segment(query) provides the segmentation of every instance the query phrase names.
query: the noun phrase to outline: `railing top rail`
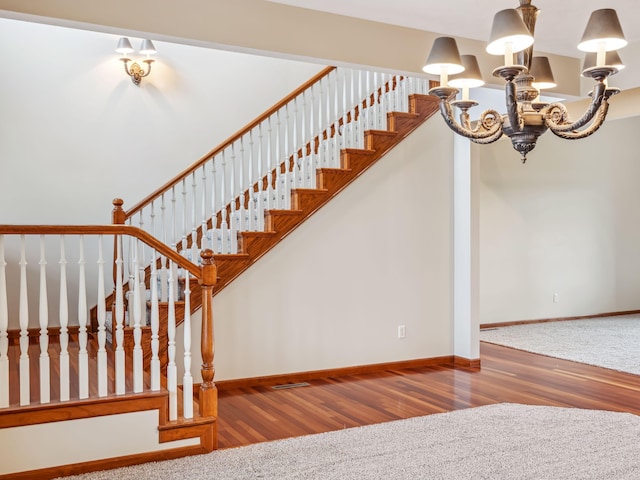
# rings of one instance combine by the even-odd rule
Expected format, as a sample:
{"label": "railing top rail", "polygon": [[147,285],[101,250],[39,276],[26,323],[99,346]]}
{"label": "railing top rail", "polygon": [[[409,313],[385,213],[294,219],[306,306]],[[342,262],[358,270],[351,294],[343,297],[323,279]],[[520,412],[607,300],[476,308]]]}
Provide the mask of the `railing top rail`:
{"label": "railing top rail", "polygon": [[187,168],[143,199],[131,208],[125,214],[125,219],[128,219],[164,192],[176,184],[184,178],[199,168],[211,158],[221,152],[230,145],[239,139],[290,102],[296,97],[333,71],[337,68],[333,65],[325,68],[317,74],[252,121],[202,157],[196,162]]}
{"label": "railing top rail", "polygon": [[107,235],[127,235],[137,238],[164,256],[170,259],[196,277],[201,278],[201,268],[187,259],[143,230],[137,227],[127,225],[113,224],[106,225],[0,225],[0,235],[98,235],[102,234]]}

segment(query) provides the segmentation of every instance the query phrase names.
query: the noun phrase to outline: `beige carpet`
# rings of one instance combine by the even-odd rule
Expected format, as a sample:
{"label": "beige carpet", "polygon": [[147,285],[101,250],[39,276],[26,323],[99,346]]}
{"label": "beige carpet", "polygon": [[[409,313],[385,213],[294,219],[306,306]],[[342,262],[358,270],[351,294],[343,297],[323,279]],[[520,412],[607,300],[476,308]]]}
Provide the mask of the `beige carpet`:
{"label": "beige carpet", "polygon": [[483,329],[480,333],[480,340],[541,354],[640,375],[640,315],[621,316],[530,324],[496,328],[489,330]]}
{"label": "beige carpet", "polygon": [[255,480],[259,479],[288,480],[320,479],[325,480],[417,480],[522,480],[527,479],[636,480],[640,478],[640,456],[637,451],[640,440],[640,418],[631,414],[551,407],[499,404],[489,406],[265,443],[214,452],[210,454],[72,477],[85,480],[120,479],[125,480],[214,479]]}

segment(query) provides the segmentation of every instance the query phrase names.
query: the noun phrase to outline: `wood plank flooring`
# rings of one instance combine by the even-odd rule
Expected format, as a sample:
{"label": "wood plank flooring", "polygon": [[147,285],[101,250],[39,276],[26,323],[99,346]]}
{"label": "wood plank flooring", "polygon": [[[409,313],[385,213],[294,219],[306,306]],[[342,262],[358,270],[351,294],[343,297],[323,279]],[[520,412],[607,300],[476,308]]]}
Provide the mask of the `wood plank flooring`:
{"label": "wood plank flooring", "polygon": [[302,435],[322,432],[471,407],[504,402],[623,411],[640,414],[640,376],[633,375],[520,351],[506,347],[481,343],[482,368],[478,370],[442,366],[309,381],[312,386],[283,390],[274,390],[269,387],[242,388],[220,392],[218,429],[219,449]]}

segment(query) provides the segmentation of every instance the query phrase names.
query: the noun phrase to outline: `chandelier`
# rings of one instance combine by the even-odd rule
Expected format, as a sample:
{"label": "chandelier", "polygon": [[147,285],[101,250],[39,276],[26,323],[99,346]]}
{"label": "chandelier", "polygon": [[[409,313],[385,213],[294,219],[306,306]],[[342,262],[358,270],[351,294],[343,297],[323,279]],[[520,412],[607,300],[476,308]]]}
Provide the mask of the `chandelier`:
{"label": "chandelier", "polygon": [[[435,40],[423,69],[427,74],[440,75],[440,85],[428,91],[439,98],[442,117],[452,130],[478,144],[489,144],[499,139],[503,134],[510,138],[513,146],[521,155],[523,164],[529,152],[535,147],[538,137],[549,130],[563,139],[581,139],[593,134],[604,122],[608,109],[608,99],[621,90],[607,86],[607,79],[624,67],[615,50],[627,45],[616,11],[612,9],[597,10],[592,13],[577,49],[587,52],[582,75],[595,81],[594,89],[589,93],[592,101],[581,119],[572,121],[563,103],[544,103],[540,101],[540,90],[556,86],[547,57],[533,57],[534,29],[539,10],[528,0],[520,0],[519,8],[499,11],[494,18],[487,53],[504,56],[504,65],[493,70],[493,75],[505,79],[506,115],[491,109],[483,111],[475,125],[471,123],[468,110],[479,103],[469,98],[469,89],[483,84],[476,59],[473,55],[460,55],[455,40],[450,37],[440,37]],[[453,115],[454,108],[460,109],[460,122]],[[460,87],[462,91],[462,99],[456,100]]]}

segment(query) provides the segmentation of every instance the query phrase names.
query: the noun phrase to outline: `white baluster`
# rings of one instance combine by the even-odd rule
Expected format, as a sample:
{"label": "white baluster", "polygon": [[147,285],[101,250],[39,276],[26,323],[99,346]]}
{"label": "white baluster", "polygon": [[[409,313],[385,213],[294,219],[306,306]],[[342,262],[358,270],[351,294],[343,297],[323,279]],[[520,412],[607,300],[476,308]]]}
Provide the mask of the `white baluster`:
{"label": "white baluster", "polygon": [[[256,179],[254,176],[254,150],[253,129],[249,133],[249,144],[248,167],[249,184],[248,189],[248,221],[247,229],[250,231],[257,231],[258,219],[256,210],[257,202],[254,184],[255,186]],[[260,124],[258,128],[260,128]]]}
{"label": "white baluster", "polygon": [[[299,155],[298,130],[304,129],[303,119],[300,123],[302,128],[298,129],[299,118],[298,99],[300,97],[295,97],[292,102],[293,104],[293,113],[292,154],[291,158],[292,162],[291,169],[291,175],[290,188],[298,188],[299,184],[299,165],[300,159]],[[289,208],[290,198],[290,193],[286,200],[287,208]],[[304,118],[304,107],[302,117]]]}
{"label": "white baluster", "polygon": [[[264,231],[264,218],[265,208],[264,187],[263,178],[265,175],[263,171],[263,139],[262,122],[258,128],[258,142],[257,159],[258,181],[258,188],[256,202],[256,231]],[[270,138],[267,139],[267,155],[270,155]]]}
{"label": "white baluster", "polygon": [[226,199],[225,195],[226,191],[226,154],[224,149],[222,152],[222,160],[221,164],[222,168],[221,179],[221,223],[220,227],[221,241],[221,253],[226,254],[230,252],[229,245],[228,229],[227,214]]}
{"label": "white baluster", "polygon": [[202,186],[201,217],[201,238],[200,249],[203,250],[209,248],[209,245],[207,239],[208,225],[207,204],[208,206],[207,191],[207,186],[208,180],[206,170],[206,164],[203,164],[202,169]]}
{"label": "white baluster", "polygon": [[214,155],[212,159],[212,176],[211,199],[211,247],[215,253],[222,253],[222,242],[218,240],[219,236],[218,219],[218,210],[216,204],[216,197],[219,189],[217,181],[216,159]]}
{"label": "white baluster", "polygon": [[397,93],[396,98],[397,106],[397,110],[404,112],[406,111],[405,105],[406,93],[406,78],[400,75],[396,75],[397,83],[396,89]]}
{"label": "white baluster", "polygon": [[308,109],[309,135],[308,134],[309,140],[304,139],[303,156],[305,159],[305,163],[302,188],[313,188],[311,177],[311,166],[315,167],[315,161],[316,157],[314,124],[315,112],[315,97],[314,93],[315,85],[312,85],[309,91],[310,101]]}
{"label": "white baluster", "polygon": [[4,235],[0,235],[0,408],[5,408],[9,406],[9,383],[8,336],[8,302],[7,297],[6,264],[4,253]]}
{"label": "white baluster", "polygon": [[[143,390],[143,362],[142,339],[142,332],[141,328],[142,322],[140,300],[141,298],[139,288],[140,290],[139,273],[137,239],[134,239],[134,247],[132,251],[134,255],[134,267],[133,318],[133,335],[134,339],[133,356],[133,389],[134,393],[141,393]],[[170,298],[172,285],[170,285]]]}
{"label": "white baluster", "polygon": [[[268,210],[275,208],[274,199],[274,194],[275,196],[273,181],[274,183],[273,174],[273,157],[275,156],[276,160],[276,164],[279,157],[280,147],[279,129],[280,121],[280,113],[279,110],[276,114],[276,128],[275,137],[273,133],[271,117],[269,117],[268,124],[268,135],[267,139],[268,141],[267,154],[268,152],[267,161],[267,200],[265,208]],[[275,154],[272,151],[272,145],[275,149]],[[271,142],[274,137],[275,142]]]}
{"label": "white baluster", "polygon": [[237,198],[235,173],[236,167],[235,142],[231,144],[231,157],[230,180],[230,205],[229,228],[229,253],[233,254],[237,253],[237,237],[239,229],[239,223],[236,211],[237,206],[236,204]]}
{"label": "white baluster", "polygon": [[[177,213],[176,204],[177,198],[176,200],[175,185],[172,188],[172,200],[171,198],[172,204],[173,227],[172,238],[172,249],[177,250],[176,244],[177,234]],[[177,282],[173,287],[173,291],[175,295],[179,295],[178,294]],[[177,301],[177,297],[173,299]]]}
{"label": "white baluster", "polygon": [[343,149],[348,147],[347,143],[348,135],[348,103],[347,99],[348,89],[348,72],[347,68],[342,70],[343,75],[342,80],[342,128],[340,129],[341,145]]}
{"label": "white baluster", "polygon": [[151,233],[155,238],[159,238],[157,232],[157,223],[155,219],[156,215],[155,210],[155,203],[156,199],[155,199],[151,201],[150,208],[151,231]]}
{"label": "white baluster", "polygon": [[[323,79],[321,79],[318,84],[317,93],[317,104],[318,106],[317,110],[318,120],[318,141],[316,155],[315,169],[320,168],[324,166],[323,159],[324,161],[323,136],[323,110],[323,97],[322,93],[323,89]],[[313,182],[311,188],[315,188],[315,172]],[[315,148],[315,144],[312,144],[312,148]]]}
{"label": "white baluster", "polygon": [[104,273],[103,236],[99,234],[98,239],[98,281],[97,304],[96,308],[97,312],[98,328],[97,376],[98,378],[98,395],[101,397],[107,396],[108,392],[107,360],[106,343],[106,309],[105,294]]}
{"label": "white baluster", "polygon": [[192,197],[191,220],[191,258],[193,261],[197,261],[198,244],[197,225],[198,227],[197,216],[197,190],[196,173],[195,170],[192,174]]}
{"label": "white baluster", "polygon": [[116,236],[116,275],[115,298],[115,360],[115,394],[120,395],[125,394],[125,361],[124,338],[124,300],[123,277],[123,260],[122,243],[123,241],[121,236]]}
{"label": "white baluster", "polygon": [[[314,108],[313,86],[311,86],[309,90],[303,93],[303,128],[302,141],[301,164],[301,177],[300,188],[308,188],[308,160],[314,156],[314,142],[315,144],[313,128]],[[309,97],[310,102],[307,102],[307,97]]]}
{"label": "white baluster", "polygon": [[161,196],[161,203],[160,210],[161,208],[162,237],[162,241],[166,246],[167,242],[167,238],[168,228],[166,216],[166,209],[165,196],[164,192]]}
{"label": "white baluster", "polygon": [[167,388],[169,395],[169,421],[177,420],[177,368],[175,360],[176,350],[176,341],[175,343],[176,329],[175,304],[173,291],[174,285],[174,280],[177,276],[175,264],[169,260],[169,269],[170,275],[169,290],[170,288],[168,311],[168,355],[167,378]]}
{"label": "white baluster", "polygon": [[357,110],[356,133],[356,142],[357,140],[356,148],[364,148],[364,130],[363,126],[364,122],[364,110],[366,101],[364,97],[364,75],[362,70],[358,70],[358,83],[357,104],[358,112]]}
{"label": "white baluster", "polygon": [[248,231],[250,229],[247,223],[246,210],[245,205],[246,197],[244,192],[248,188],[245,183],[244,166],[245,161],[244,156],[245,149],[244,148],[244,135],[240,139],[240,159],[238,163],[239,172],[238,179],[238,214],[238,227],[239,231]]}
{"label": "white baluster", "polygon": [[80,235],[79,260],[78,306],[79,336],[78,335],[79,349],[78,359],[79,391],[79,399],[87,399],[89,395],[88,357],[87,346],[88,337],[87,332],[88,314],[87,307],[87,298],[85,272],[85,267],[86,263],[84,253],[84,236]]}
{"label": "white baluster", "polygon": [[135,274],[136,268],[134,262],[135,255],[134,254],[134,238],[129,236],[128,261],[128,281],[127,283],[128,289],[126,294],[127,296],[128,326],[132,326],[133,318],[133,313],[134,303],[133,296],[135,289]]}
{"label": "white baluster", "polygon": [[29,343],[28,332],[29,319],[28,306],[26,259],[26,243],[25,236],[21,235],[20,239],[21,245],[20,276],[20,303],[19,310],[20,342],[20,404],[22,406],[30,404],[30,372],[28,350]]}
{"label": "white baluster", "polygon": [[375,91],[374,98],[374,129],[381,129],[381,104],[382,86],[380,82],[380,75],[378,72],[374,72],[374,85]]}
{"label": "white baluster", "polygon": [[[144,270],[145,266],[144,244],[142,242],[138,242],[138,268],[140,272],[138,279],[142,283],[142,287],[139,291],[139,294],[141,297],[140,305],[143,325],[145,324],[146,312],[146,288],[144,284],[145,274]],[[141,209],[139,216],[139,228],[144,231],[143,211]]]}
{"label": "white baluster", "polygon": [[50,403],[50,360],[48,352],[49,339],[48,336],[48,305],[46,275],[45,242],[44,235],[40,235],[40,281],[39,304],[39,313],[40,339],[39,337],[40,351],[39,363],[40,369],[40,403]]}
{"label": "white baluster", "polygon": [[176,195],[176,189],[174,184],[171,189],[171,199],[172,213],[171,211],[172,219],[171,245],[171,246],[175,251],[177,240],[177,213],[176,204],[177,200]]}
{"label": "white baluster", "polygon": [[381,73],[381,89],[380,104],[379,129],[386,129],[386,117],[388,110],[388,82],[386,73]]}
{"label": "white baluster", "polygon": [[70,374],[68,345],[69,341],[68,326],[69,318],[66,269],[67,262],[65,252],[64,236],[60,235],[60,258],[59,262],[60,268],[60,290],[59,311],[60,333],[59,341],[60,347],[59,367],[60,371],[60,401],[66,401],[70,399]]}
{"label": "white baluster", "polygon": [[[276,180],[275,191],[276,199],[274,208],[279,209],[286,208],[283,206],[286,193],[284,191],[288,182],[289,162],[288,156],[289,140],[289,123],[288,104],[284,108],[284,124],[282,129],[280,119],[278,116],[278,134],[283,136],[282,143],[282,152],[276,152]],[[281,170],[284,163],[284,172]],[[284,161],[282,159],[284,155]]]}
{"label": "white baluster", "polygon": [[191,307],[190,302],[190,280],[188,271],[185,269],[184,279],[185,283],[185,297],[183,330],[184,336],[184,364],[183,387],[183,414],[184,418],[193,418],[193,380],[191,372],[191,316],[190,311]]}
{"label": "white baluster", "polygon": [[182,178],[182,182],[182,233],[181,242],[183,254],[186,254],[187,250],[188,223],[188,208],[187,197],[186,178]]}
{"label": "white baluster", "polygon": [[151,390],[156,391],[160,390],[160,373],[159,346],[159,315],[158,292],[158,281],[157,268],[156,251],[153,249],[152,254],[151,273],[150,277],[151,299],[151,347],[152,355],[150,363],[151,377]]}
{"label": "white baluster", "polygon": [[348,129],[349,136],[348,134],[349,147],[354,148],[356,145],[356,131],[355,127],[356,123],[355,116],[356,118],[356,105],[357,105],[355,97],[355,72],[351,69],[348,70],[349,76],[349,105],[350,111]]}
{"label": "white baluster", "polygon": [[328,167],[332,165],[332,158],[331,139],[332,135],[331,128],[332,121],[331,112],[331,78],[335,75],[332,75],[332,71],[326,78],[326,89],[325,87],[326,96],[326,131],[325,154],[324,160],[323,167]]}
{"label": "white baluster", "polygon": [[168,280],[169,276],[166,265],[167,260],[164,256],[160,256],[161,269],[160,270],[160,301],[164,302],[168,302]]}
{"label": "white baluster", "polygon": [[365,130],[374,128],[373,117],[373,95],[374,97],[373,88],[371,82],[371,72],[366,70],[365,89],[367,95],[366,102]]}
{"label": "white baluster", "polygon": [[333,144],[333,150],[332,167],[336,168],[340,168],[340,148],[339,139],[340,135],[339,108],[339,82],[338,71],[336,68],[334,79],[334,90],[333,94],[334,102],[334,112],[335,116]]}

